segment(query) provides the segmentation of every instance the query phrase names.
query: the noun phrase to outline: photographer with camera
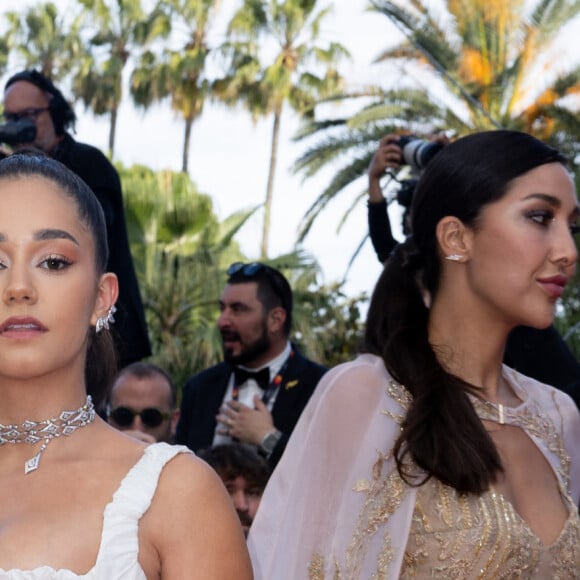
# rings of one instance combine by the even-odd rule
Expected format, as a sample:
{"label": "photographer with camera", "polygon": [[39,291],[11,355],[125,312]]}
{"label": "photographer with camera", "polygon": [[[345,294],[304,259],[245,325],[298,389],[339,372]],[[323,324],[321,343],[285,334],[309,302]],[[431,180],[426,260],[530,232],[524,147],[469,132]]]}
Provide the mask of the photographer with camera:
{"label": "photographer with camera", "polygon": [[387,201],[382,192],[381,179],[387,171],[393,179],[398,180],[395,174],[400,170],[403,165],[409,165],[411,172],[411,178],[400,181],[400,187],[397,193],[397,200],[405,209],[403,217],[403,234],[408,235],[407,219],[413,191],[421,171],[441,149],[449,142],[445,135],[437,135],[426,141],[411,135],[402,135],[388,134],[381,139],[379,147],[372,159],[368,171],[368,178],[369,182],[368,215],[369,233],[373,247],[381,264],[385,261],[398,242],[393,236],[387,212]]}
{"label": "photographer with camera", "polygon": [[[412,135],[402,135],[388,134],[380,140],[379,147],[372,159],[368,171],[368,213],[369,235],[376,253],[381,263],[385,262],[398,242],[393,236],[387,210],[387,201],[381,188],[381,178],[387,173],[400,184],[395,200],[404,208],[403,219],[403,232],[406,237],[410,234],[408,227],[409,211],[415,186],[422,171],[425,167],[449,141],[445,135],[437,135],[426,141]],[[509,366],[537,380],[554,386],[569,394],[580,409],[580,365],[554,326],[543,329],[538,329],[521,326],[514,329],[509,335],[503,361]],[[405,164],[409,167],[411,178],[398,181],[397,174]]]}
{"label": "photographer with camera", "polygon": [[76,115],[71,107],[50,79],[36,70],[24,70],[14,75],[6,82],[4,96],[4,124],[0,126],[0,141],[15,151],[35,149],[59,161],[83,179],[92,190],[101,204],[105,213],[109,251],[107,270],[115,273],[119,280],[120,291],[115,318],[118,334],[115,338],[121,367],[148,356],[151,352],[142,302],[128,241],[120,180],[117,171],[103,153],[94,147],[75,141],[66,129],[74,126]]}

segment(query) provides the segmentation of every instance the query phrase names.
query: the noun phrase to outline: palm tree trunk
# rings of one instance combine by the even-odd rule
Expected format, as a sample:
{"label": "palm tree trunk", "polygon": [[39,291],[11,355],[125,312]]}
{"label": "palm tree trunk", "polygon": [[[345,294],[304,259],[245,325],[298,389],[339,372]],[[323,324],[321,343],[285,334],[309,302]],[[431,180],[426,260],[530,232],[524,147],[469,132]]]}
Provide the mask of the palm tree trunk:
{"label": "palm tree trunk", "polygon": [[190,145],[191,133],[193,122],[193,117],[187,117],[185,121],[185,129],[183,150],[182,165],[181,171],[184,173],[188,173],[188,162]]}
{"label": "palm tree trunk", "polygon": [[112,160],[114,153],[114,147],[116,135],[116,129],[118,114],[118,107],[113,108],[111,111],[110,123],[109,140],[109,145],[108,143],[109,151],[109,155]]}
{"label": "palm tree trunk", "polygon": [[277,158],[282,107],[281,105],[276,108],[274,115],[274,120],[272,134],[271,153],[265,204],[264,205],[264,215],[263,230],[261,246],[261,259],[267,259],[268,253],[268,246],[271,215],[271,211],[275,173],[277,164]]}

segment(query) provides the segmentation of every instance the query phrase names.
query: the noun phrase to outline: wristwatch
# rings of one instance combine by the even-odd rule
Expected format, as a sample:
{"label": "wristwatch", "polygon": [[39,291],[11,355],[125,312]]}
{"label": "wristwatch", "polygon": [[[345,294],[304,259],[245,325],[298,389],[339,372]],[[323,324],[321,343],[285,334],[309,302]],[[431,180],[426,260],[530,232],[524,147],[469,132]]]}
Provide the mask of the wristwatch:
{"label": "wristwatch", "polygon": [[267,433],[262,440],[259,446],[259,452],[268,459],[282,436],[282,434],[279,430],[274,430],[274,431]]}

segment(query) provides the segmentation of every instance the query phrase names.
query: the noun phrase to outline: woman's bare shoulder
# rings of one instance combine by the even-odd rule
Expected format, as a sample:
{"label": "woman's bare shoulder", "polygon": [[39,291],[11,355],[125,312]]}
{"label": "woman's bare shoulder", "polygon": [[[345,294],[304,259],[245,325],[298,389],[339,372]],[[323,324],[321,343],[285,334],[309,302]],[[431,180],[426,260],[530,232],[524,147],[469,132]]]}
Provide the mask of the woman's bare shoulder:
{"label": "woman's bare shoulder", "polygon": [[159,563],[162,578],[224,580],[235,577],[243,580],[252,578],[251,567],[241,526],[231,501],[220,479],[206,463],[190,453],[179,453],[169,461],[162,471],[157,489],[150,508],[140,523],[140,559],[145,568],[148,564],[146,555]]}

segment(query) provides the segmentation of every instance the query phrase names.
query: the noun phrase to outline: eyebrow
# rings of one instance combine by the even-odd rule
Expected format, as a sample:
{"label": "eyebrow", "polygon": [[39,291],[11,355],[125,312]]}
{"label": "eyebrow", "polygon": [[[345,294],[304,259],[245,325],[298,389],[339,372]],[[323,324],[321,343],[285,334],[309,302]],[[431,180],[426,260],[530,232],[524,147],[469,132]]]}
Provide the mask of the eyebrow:
{"label": "eyebrow", "polygon": [[72,235],[65,230],[48,228],[35,232],[33,238],[36,240],[41,241],[57,239],[66,239],[72,242],[78,246],[80,245],[77,239]]}
{"label": "eyebrow", "polygon": [[[33,234],[33,239],[37,241],[43,241],[57,239],[66,239],[72,242],[78,246],[80,245],[77,239],[71,234],[64,230],[48,228],[37,231]],[[7,242],[7,239],[6,235],[0,232],[0,242]]]}
{"label": "eyebrow", "polygon": [[[534,193],[529,195],[524,198],[525,200],[534,199],[539,199],[544,201],[548,203],[554,207],[559,208],[562,206],[561,200],[558,197],[547,194],[541,193]],[[580,206],[576,205],[572,213],[576,216],[580,214]]]}

